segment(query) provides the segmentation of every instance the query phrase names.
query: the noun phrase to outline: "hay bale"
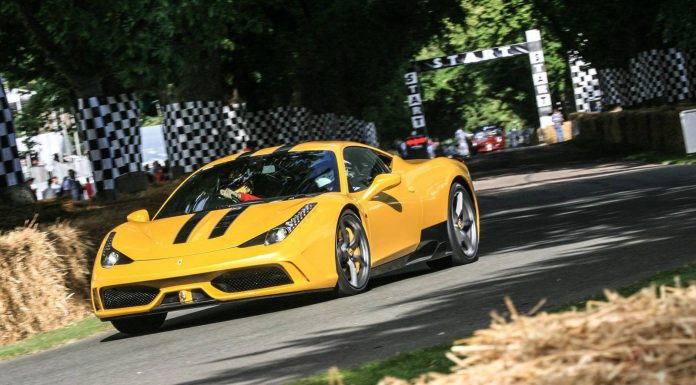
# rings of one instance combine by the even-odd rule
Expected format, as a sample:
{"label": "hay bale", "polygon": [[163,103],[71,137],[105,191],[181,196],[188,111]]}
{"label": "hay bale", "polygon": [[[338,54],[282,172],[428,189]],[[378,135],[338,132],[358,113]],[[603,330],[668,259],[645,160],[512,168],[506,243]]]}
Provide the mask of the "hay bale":
{"label": "hay bale", "polygon": [[608,302],[589,301],[585,312],[570,311],[552,314],[542,313],[534,317],[518,314],[511,301],[506,300],[511,314],[511,322],[493,312],[491,327],[476,332],[473,337],[456,342],[448,356],[455,364],[452,374],[428,374],[412,382],[391,378],[383,379],[379,385],[452,385],[456,384],[481,385],[553,384],[594,385],[654,384],[677,385],[693,384],[696,377],[696,285],[686,288],[646,288],[631,297],[623,298],[615,293],[607,292]]}
{"label": "hay bale", "polygon": [[88,253],[92,248],[92,243],[86,239],[84,233],[71,226],[66,222],[59,222],[46,228],[47,233],[54,243],[57,257],[62,267],[60,271],[64,273],[65,280],[64,281],[66,287],[72,292],[80,296],[82,300],[89,301],[90,295],[89,269],[91,264],[91,259]]}
{"label": "hay bale", "polygon": [[3,283],[0,287],[0,344],[11,343],[36,333],[57,328],[83,318],[89,309],[82,303],[72,298],[73,294],[65,285],[66,269],[54,243],[47,232],[40,231],[34,226],[19,229],[0,235],[0,279]]}
{"label": "hay bale", "polygon": [[581,140],[594,141],[602,139],[595,123],[596,118],[591,117],[586,117],[580,120],[580,137],[583,139]]}
{"label": "hay bale", "polygon": [[623,142],[623,138],[622,129],[619,123],[619,118],[618,114],[611,113],[613,114],[605,114],[604,117],[606,121],[607,129],[607,140],[611,143],[618,144]]}

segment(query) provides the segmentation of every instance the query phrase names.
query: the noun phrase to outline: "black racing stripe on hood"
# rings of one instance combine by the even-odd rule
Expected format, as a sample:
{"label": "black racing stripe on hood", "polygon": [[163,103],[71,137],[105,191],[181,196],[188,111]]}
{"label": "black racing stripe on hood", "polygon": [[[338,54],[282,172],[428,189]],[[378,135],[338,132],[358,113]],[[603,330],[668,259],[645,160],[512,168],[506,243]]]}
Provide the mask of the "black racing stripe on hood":
{"label": "black racing stripe on hood", "polygon": [[246,205],[231,208],[220,220],[210,234],[209,238],[214,238],[222,236],[226,233],[227,230],[239,215],[250,206]]}
{"label": "black racing stripe on hood", "polygon": [[185,243],[192,232],[196,226],[207,214],[207,212],[200,211],[202,212],[197,212],[191,217],[187,221],[182,227],[175,238],[174,243],[175,244]]}

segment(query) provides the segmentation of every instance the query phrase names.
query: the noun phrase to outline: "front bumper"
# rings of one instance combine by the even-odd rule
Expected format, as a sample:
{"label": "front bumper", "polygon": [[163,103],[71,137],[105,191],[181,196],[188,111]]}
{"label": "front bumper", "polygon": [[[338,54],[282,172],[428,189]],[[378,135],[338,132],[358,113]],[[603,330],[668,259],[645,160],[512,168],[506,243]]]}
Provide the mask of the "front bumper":
{"label": "front bumper", "polygon": [[[320,290],[334,287],[337,279],[332,258],[329,263],[320,263],[305,253],[292,254],[290,250],[297,250],[296,246],[289,242],[279,247],[257,246],[246,248],[232,248],[209,253],[180,257],[153,260],[137,261],[127,265],[118,265],[109,269],[95,268],[92,283],[92,306],[97,317],[103,320],[135,315],[167,311],[211,303],[282,295],[299,292]],[[243,277],[245,284],[226,286],[214,281],[221,276],[230,272],[249,271],[253,269],[275,269],[285,274],[287,279],[282,279],[280,273],[270,279],[264,277],[264,282],[254,284],[254,275]],[[110,293],[127,291],[137,287],[145,288],[149,297],[132,306],[118,302],[120,307],[113,308],[114,302],[112,296],[105,301],[104,294],[111,289]],[[239,277],[233,273],[232,278]]]}

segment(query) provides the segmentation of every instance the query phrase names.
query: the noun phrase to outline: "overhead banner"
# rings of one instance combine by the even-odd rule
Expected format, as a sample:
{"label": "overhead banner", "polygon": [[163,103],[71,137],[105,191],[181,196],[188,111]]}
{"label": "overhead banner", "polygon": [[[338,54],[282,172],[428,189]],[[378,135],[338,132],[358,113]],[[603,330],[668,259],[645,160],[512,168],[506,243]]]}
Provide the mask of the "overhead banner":
{"label": "overhead banner", "polygon": [[467,64],[476,63],[489,60],[515,56],[518,55],[528,54],[529,50],[526,42],[474,51],[455,54],[418,61],[415,62],[417,70],[421,72],[440,69]]}

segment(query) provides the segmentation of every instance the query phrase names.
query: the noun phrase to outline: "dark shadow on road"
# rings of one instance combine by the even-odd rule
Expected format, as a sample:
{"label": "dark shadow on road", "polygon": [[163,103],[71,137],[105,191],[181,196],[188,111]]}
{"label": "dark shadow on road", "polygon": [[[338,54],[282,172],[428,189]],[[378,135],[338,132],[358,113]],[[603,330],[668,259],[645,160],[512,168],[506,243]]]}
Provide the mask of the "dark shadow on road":
{"label": "dark shadow on road", "polygon": [[[335,299],[333,292],[329,290],[325,292],[304,293],[277,298],[257,299],[220,304],[171,319],[168,319],[162,327],[156,331],[148,334],[156,334],[208,324],[246,318],[269,313],[273,313],[315,304],[330,300]],[[430,271],[424,263],[398,272],[394,272],[372,279],[369,284],[368,291],[374,288],[430,273]],[[142,335],[131,335],[120,333],[113,333],[99,342],[108,342],[132,338],[138,338]]]}
{"label": "dark shadow on road", "polygon": [[[596,294],[606,286],[622,286],[658,271],[679,266],[695,260],[696,252],[696,167],[682,166],[647,170],[588,181],[568,182],[554,188],[554,195],[546,194],[548,187],[543,186],[481,197],[482,227],[481,264],[503,264],[489,274],[468,282],[450,279],[455,274],[467,275],[476,265],[423,274],[414,272],[406,277],[416,286],[449,280],[453,282],[439,290],[421,295],[412,291],[404,292],[402,301],[385,305],[374,305],[372,309],[397,308],[403,304],[423,304],[415,309],[383,322],[339,328],[327,324],[321,331],[285,341],[272,349],[261,349],[242,355],[236,354],[201,363],[229,361],[230,369],[219,371],[197,381],[182,382],[181,384],[242,383],[262,384],[321,371],[333,365],[349,366],[419,346],[449,341],[488,324],[488,313],[493,307],[503,312],[502,297],[510,295],[522,312],[528,310],[543,296],[549,299],[548,306],[555,306]],[[273,359],[261,360],[250,366],[234,367],[234,360],[247,356],[281,352],[290,349],[301,349],[303,354],[274,355]],[[406,283],[396,278],[376,286],[360,300],[369,300],[370,295]],[[549,256],[512,268],[504,268],[521,255],[533,256],[542,254]],[[348,305],[357,298],[342,299]],[[207,319],[189,322],[212,322]]]}
{"label": "dark shadow on road", "polygon": [[[557,171],[573,169],[590,164],[605,164],[621,161],[625,154],[611,154],[594,152],[569,142],[559,144],[528,147],[477,155],[466,161],[474,180],[486,179],[496,177],[547,171]],[[638,164],[641,162],[630,162],[630,164]]]}

